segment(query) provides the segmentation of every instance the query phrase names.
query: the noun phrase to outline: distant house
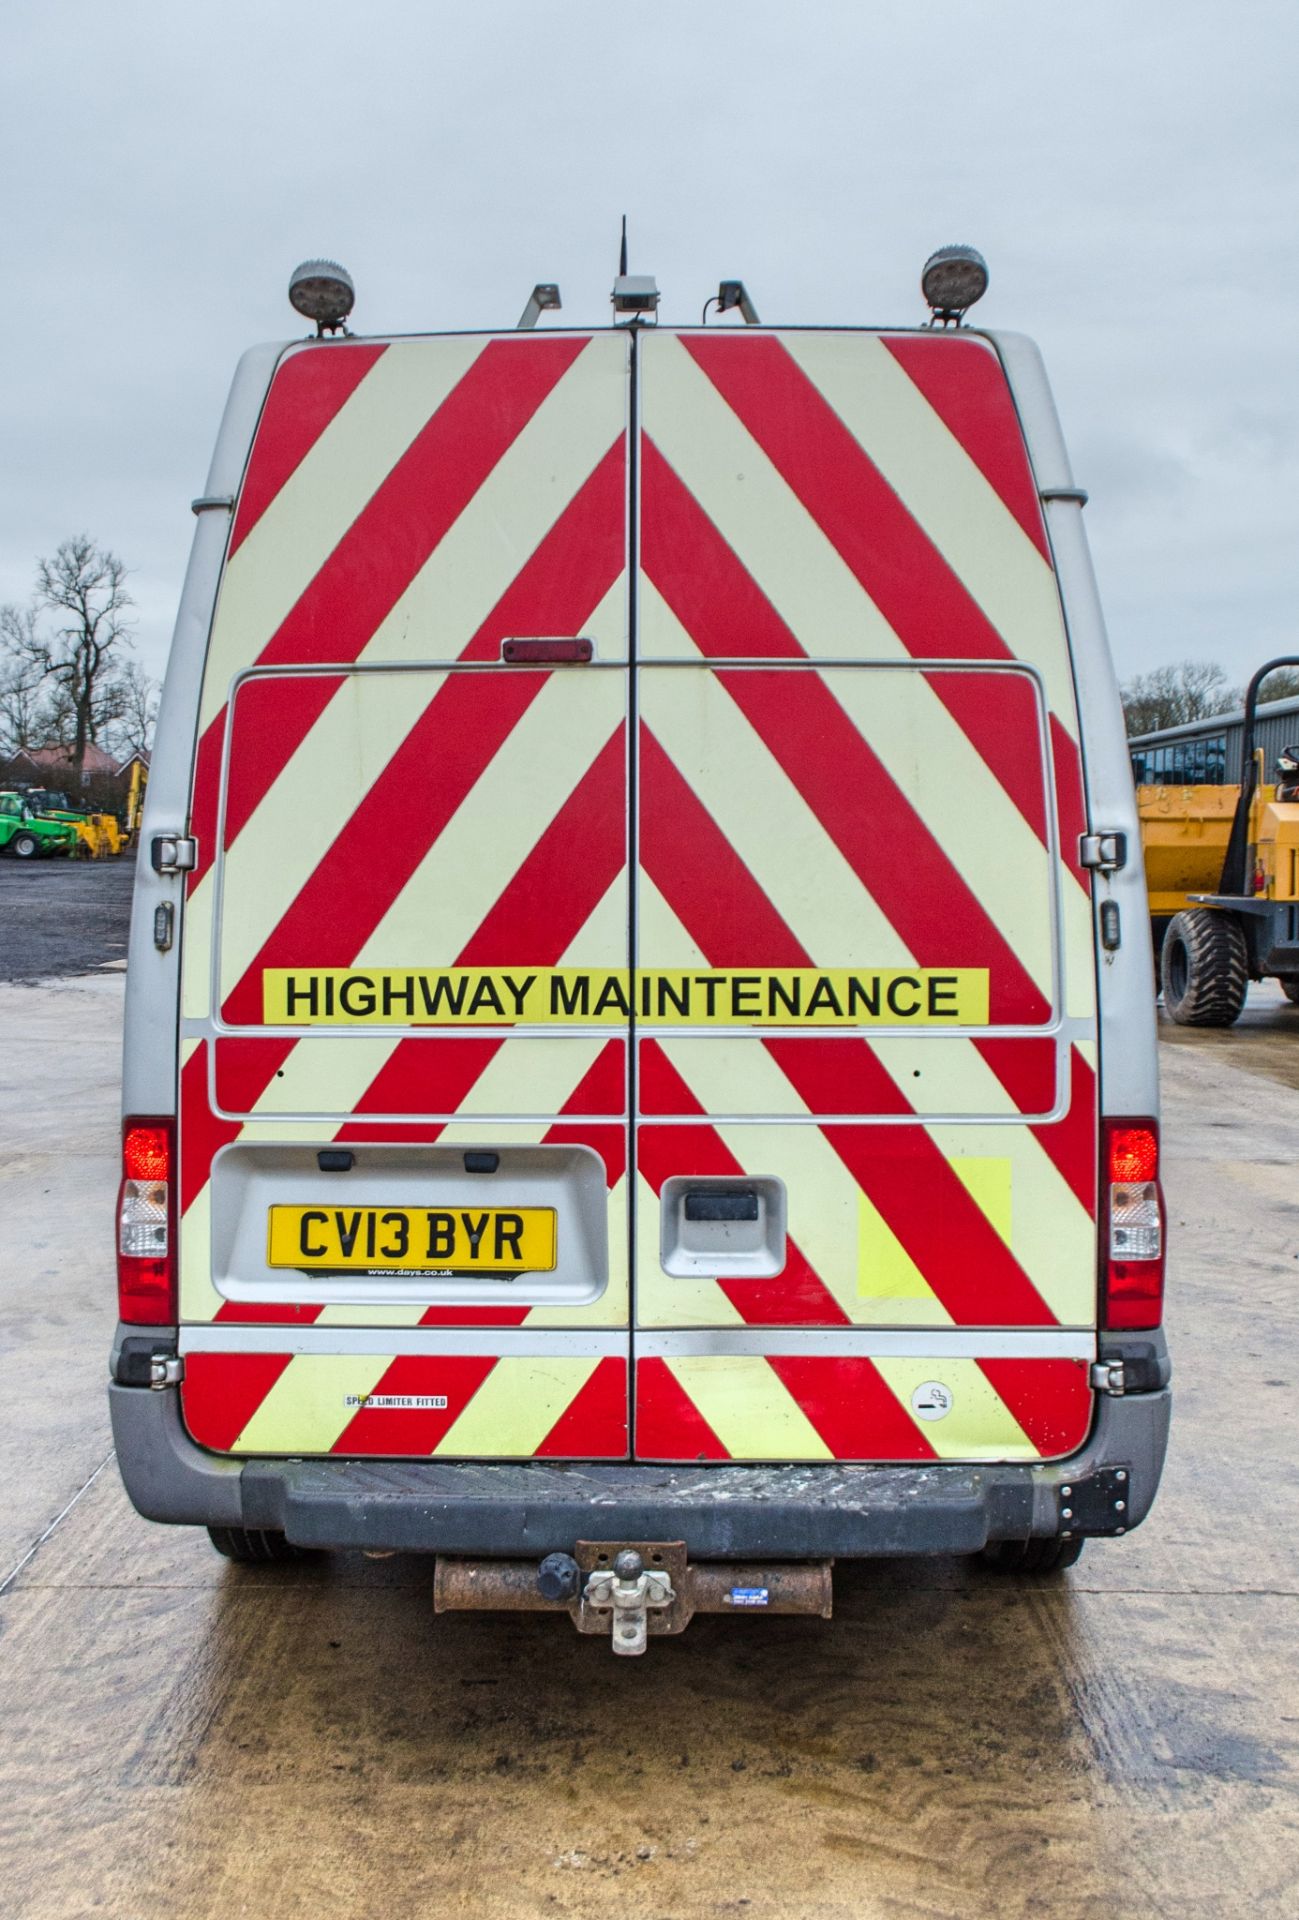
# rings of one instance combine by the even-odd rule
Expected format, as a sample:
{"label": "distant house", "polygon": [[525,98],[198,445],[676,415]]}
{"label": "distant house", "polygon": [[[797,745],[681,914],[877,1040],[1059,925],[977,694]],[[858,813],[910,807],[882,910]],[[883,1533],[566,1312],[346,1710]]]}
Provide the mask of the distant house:
{"label": "distant house", "polygon": [[139,765],[143,774],[147,775],[150,764],[150,754],[146,751],[136,750],[117,766],[117,777],[124,788],[129,786],[135,766]]}
{"label": "distant house", "polygon": [[[71,751],[61,745],[20,750],[9,760],[10,778],[65,791],[74,783]],[[97,782],[117,782],[122,771],[116,758],[96,743],[90,741],[85,748],[80,785],[85,788]]]}

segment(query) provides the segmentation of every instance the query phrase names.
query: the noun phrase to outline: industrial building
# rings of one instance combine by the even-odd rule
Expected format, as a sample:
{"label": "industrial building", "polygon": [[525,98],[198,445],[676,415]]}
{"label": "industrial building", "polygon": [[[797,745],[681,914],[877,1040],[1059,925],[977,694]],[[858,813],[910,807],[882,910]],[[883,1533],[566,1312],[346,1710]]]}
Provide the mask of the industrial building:
{"label": "industrial building", "polygon": [[[1245,712],[1239,710],[1133,737],[1128,742],[1135,784],[1146,785],[1236,784],[1240,779]],[[1255,744],[1264,752],[1264,778],[1270,780],[1275,759],[1285,745],[1299,741],[1299,695],[1260,704],[1257,710]]]}

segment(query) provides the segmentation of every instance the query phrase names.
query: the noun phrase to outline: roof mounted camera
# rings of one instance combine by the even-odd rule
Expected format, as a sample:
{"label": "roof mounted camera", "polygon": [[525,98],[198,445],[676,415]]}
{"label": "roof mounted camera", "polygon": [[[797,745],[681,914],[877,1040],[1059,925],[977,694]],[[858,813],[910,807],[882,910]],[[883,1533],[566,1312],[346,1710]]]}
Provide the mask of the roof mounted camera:
{"label": "roof mounted camera", "polygon": [[660,296],[654,276],[620,274],[615,280],[611,297],[615,312],[635,316],[657,313]]}
{"label": "roof mounted camera", "polygon": [[989,271],[984,257],[972,246],[953,244],[938,249],[927,260],[922,271],[921,282],[922,293],[931,310],[931,325],[939,326],[960,325],[966,311],[982,297],[989,283]]}

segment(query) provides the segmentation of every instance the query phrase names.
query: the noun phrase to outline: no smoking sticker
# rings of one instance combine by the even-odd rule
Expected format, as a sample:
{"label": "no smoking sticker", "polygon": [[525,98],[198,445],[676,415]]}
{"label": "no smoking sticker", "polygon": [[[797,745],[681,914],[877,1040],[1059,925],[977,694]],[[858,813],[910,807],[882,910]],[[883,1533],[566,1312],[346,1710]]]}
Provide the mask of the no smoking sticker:
{"label": "no smoking sticker", "polygon": [[916,1417],[928,1421],[942,1420],[952,1410],[953,1394],[944,1384],[934,1381],[927,1381],[918,1386],[911,1395],[911,1407]]}

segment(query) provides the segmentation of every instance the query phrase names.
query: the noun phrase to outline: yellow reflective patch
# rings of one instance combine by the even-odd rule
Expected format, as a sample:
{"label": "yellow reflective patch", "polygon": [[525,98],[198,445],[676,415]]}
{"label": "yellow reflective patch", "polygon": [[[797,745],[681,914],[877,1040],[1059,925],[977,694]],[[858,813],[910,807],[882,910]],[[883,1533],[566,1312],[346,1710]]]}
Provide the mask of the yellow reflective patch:
{"label": "yellow reflective patch", "polygon": [[914,1320],[919,1324],[951,1324],[951,1318],[930,1285],[869,1197],[861,1190],[858,1197],[858,1254],[857,1297],[871,1301],[877,1315]]}
{"label": "yellow reflective patch", "polygon": [[975,968],[861,970],[800,968],[709,971],[638,969],[634,977],[625,969],[266,969],[263,973],[263,1019],[270,1025],[622,1024],[633,1015],[650,1025],[815,1026],[849,1029],[879,1026],[979,1027],[988,1024],[989,971]]}

